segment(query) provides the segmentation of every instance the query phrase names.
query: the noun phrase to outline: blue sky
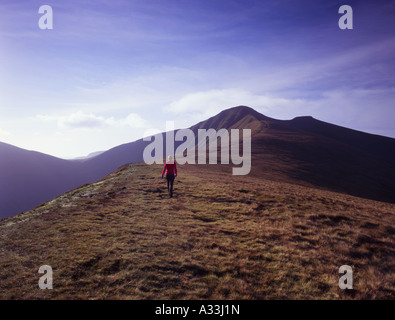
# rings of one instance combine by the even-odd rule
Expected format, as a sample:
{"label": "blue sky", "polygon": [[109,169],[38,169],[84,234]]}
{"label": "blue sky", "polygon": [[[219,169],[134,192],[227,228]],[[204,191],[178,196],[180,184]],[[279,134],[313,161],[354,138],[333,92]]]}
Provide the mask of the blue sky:
{"label": "blue sky", "polygon": [[[239,105],[248,105],[271,117],[287,120],[300,115],[311,115],[321,120],[368,132],[395,137],[395,2],[391,0],[328,1],[306,0],[136,0],[94,0],[38,0],[2,0],[0,6],[0,141],[61,157],[76,157],[138,139],[149,129],[164,131],[166,120],[174,120],[177,128],[187,127],[214,115],[223,109]],[[354,30],[340,30],[338,9],[343,3],[353,7]],[[45,3],[53,8],[54,30],[40,30],[38,8]]]}

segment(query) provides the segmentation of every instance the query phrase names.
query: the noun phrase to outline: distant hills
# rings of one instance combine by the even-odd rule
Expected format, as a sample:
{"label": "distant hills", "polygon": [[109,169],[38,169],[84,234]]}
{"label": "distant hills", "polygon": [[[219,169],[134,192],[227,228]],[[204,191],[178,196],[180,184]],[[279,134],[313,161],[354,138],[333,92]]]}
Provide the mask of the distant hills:
{"label": "distant hills", "polygon": [[143,140],[140,140],[126,145],[116,147],[95,157],[82,160],[64,160],[41,153],[22,149],[4,143],[0,143],[0,217],[5,217],[14,215],[31,209],[43,202],[74,188],[81,185],[95,181],[103,177],[125,163],[142,161],[142,152],[144,148]]}
{"label": "distant hills", "polygon": [[97,151],[95,152],[89,153],[88,155],[80,157],[71,158],[70,160],[85,160],[91,158],[92,158],[101,154],[106,151]]}
{"label": "distant hills", "polygon": [[[298,117],[292,120],[278,120],[267,117],[248,107],[240,106],[225,110],[217,115],[191,127],[194,132],[201,128],[252,129],[252,175],[272,180],[316,187],[345,193],[371,199],[395,203],[395,139],[366,133],[323,122],[310,117]],[[8,144],[0,143],[0,217],[11,216],[31,209],[40,204],[80,185],[98,180],[126,163],[143,161],[143,151],[148,142],[140,140],[118,146],[95,156],[80,160],[65,160],[37,152],[24,150]],[[217,170],[219,166],[208,166],[208,170]]]}

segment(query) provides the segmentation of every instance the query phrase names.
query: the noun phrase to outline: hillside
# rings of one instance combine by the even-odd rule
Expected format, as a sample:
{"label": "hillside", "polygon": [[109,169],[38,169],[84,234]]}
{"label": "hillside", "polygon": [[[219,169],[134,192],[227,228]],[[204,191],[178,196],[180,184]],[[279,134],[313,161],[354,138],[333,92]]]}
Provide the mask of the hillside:
{"label": "hillside", "polygon": [[124,145],[116,147],[95,157],[82,160],[64,160],[41,153],[22,149],[4,143],[0,143],[0,218],[12,216],[22,212],[30,210],[41,203],[72,189],[84,184],[92,182],[102,178],[120,166],[129,162],[142,161],[142,151],[145,145],[141,140],[127,144],[126,151]]}
{"label": "hillside", "polygon": [[[75,163],[54,157],[41,153],[22,149],[0,142],[0,218],[5,217],[29,210],[41,203],[50,199],[85,182],[86,178]],[[78,178],[75,173],[79,173]]]}
{"label": "hillside", "polygon": [[[0,221],[0,299],[280,299],[395,299],[394,246],[395,204],[373,201],[342,194],[248,176],[232,176],[227,166],[180,166],[176,181],[174,198],[169,199],[165,189],[165,181],[160,179],[161,166],[140,164],[129,164],[120,168],[100,181],[72,190],[28,212]],[[339,267],[346,264],[352,266],[354,273],[354,290],[341,291],[338,287]],[[45,264],[52,266],[54,273],[54,289],[42,291],[38,289],[39,267]]]}
{"label": "hillside", "polygon": [[[299,117],[292,120],[278,120],[267,117],[248,107],[240,106],[225,110],[214,116],[191,127],[196,134],[198,129],[244,129],[248,128],[252,130],[252,175],[261,178],[313,187],[345,193],[370,199],[395,203],[395,139],[378,136],[344,128],[308,117]],[[0,218],[14,215],[31,209],[43,202],[74,188],[100,179],[124,164],[143,161],[142,152],[149,142],[139,140],[118,146],[91,158],[80,160],[63,160],[40,153],[21,149],[0,142]]]}
{"label": "hillside", "polygon": [[309,117],[298,117],[292,120],[278,120],[267,117],[248,107],[236,107],[223,111],[215,116],[192,127],[194,131],[200,128],[212,127],[218,130],[222,128],[235,128],[239,129],[250,128],[252,132],[252,175],[275,181],[291,183],[344,193],[375,200],[395,203],[395,139],[366,133],[331,124]]}

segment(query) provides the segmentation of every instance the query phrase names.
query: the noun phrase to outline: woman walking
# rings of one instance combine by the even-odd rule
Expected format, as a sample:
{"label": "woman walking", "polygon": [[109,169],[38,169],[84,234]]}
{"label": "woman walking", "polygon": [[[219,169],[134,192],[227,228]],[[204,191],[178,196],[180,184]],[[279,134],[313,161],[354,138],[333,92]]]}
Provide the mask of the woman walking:
{"label": "woman walking", "polygon": [[162,179],[165,173],[166,174],[167,184],[169,195],[171,198],[173,194],[173,190],[174,180],[177,175],[177,169],[175,161],[173,161],[173,157],[169,155],[168,158],[168,162],[167,160],[165,164],[162,173]]}

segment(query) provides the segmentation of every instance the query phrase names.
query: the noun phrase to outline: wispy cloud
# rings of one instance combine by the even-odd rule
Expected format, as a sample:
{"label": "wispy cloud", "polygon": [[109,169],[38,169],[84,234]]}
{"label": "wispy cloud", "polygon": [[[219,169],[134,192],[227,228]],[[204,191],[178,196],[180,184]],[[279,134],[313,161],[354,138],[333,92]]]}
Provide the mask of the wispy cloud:
{"label": "wispy cloud", "polygon": [[91,113],[86,113],[82,111],[78,111],[67,116],[41,115],[36,115],[37,120],[43,121],[45,122],[49,121],[57,123],[58,128],[62,129],[69,128],[81,128],[88,129],[101,127],[108,126],[121,126],[139,128],[145,128],[149,127],[149,123],[139,115],[135,113],[129,113],[126,117],[118,119],[111,117],[106,117],[98,115]]}
{"label": "wispy cloud", "polygon": [[186,114],[195,114],[199,113],[201,117],[211,116],[219,112],[223,109],[239,105],[247,105],[259,109],[263,111],[267,111],[286,106],[293,105],[296,107],[302,105],[306,102],[298,98],[291,100],[267,95],[255,94],[244,89],[238,88],[230,88],[224,89],[203,91],[190,93],[173,102],[165,107],[165,111],[177,114],[185,113]]}

